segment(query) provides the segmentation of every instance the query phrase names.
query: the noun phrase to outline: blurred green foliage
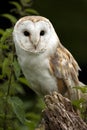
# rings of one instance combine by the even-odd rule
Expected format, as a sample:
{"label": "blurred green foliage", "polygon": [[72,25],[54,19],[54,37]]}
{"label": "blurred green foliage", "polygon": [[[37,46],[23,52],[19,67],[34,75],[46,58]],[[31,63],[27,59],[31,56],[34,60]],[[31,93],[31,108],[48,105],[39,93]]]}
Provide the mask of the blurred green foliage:
{"label": "blurred green foliage", "polygon": [[[24,77],[21,71],[19,64],[18,64],[16,55],[12,38],[12,35],[13,27],[16,21],[21,17],[26,15],[30,15],[35,14],[33,15],[38,15],[38,13],[36,10],[32,9],[32,0],[19,0],[19,2],[14,2],[16,1],[11,0],[9,4],[13,5],[15,7],[10,10],[10,13],[6,13],[1,15],[1,16],[7,18],[11,23],[12,25],[9,29],[7,25],[7,27],[6,30],[0,29],[0,37],[1,35],[0,44],[0,130],[34,130],[38,123],[41,117],[41,111],[44,106],[44,104],[41,98],[36,96],[33,92],[28,89],[29,84]],[[80,104],[84,102],[84,100],[82,99],[78,101],[74,101],[73,103],[76,107],[80,109]],[[82,88],[81,92],[86,92],[87,94],[87,88],[86,90]],[[57,17],[53,18],[54,22],[54,26],[55,25],[57,24],[55,18]],[[60,24],[60,19],[58,25],[61,25],[65,24],[64,21]],[[42,9],[39,11],[43,14],[44,13],[40,11],[45,11],[47,10]],[[85,120],[87,120],[86,117],[83,116],[86,114],[82,115]],[[84,109],[81,108],[82,113],[84,113]],[[26,94],[26,88],[29,92],[29,95],[28,92]],[[48,5],[46,5],[45,8],[48,8]],[[63,32],[61,33],[64,33],[64,29],[62,30]],[[39,4],[39,7],[38,9],[41,8]],[[50,16],[48,16],[44,15],[49,18]],[[50,5],[51,3],[53,1],[50,1]],[[49,13],[51,16],[52,16],[53,15]],[[53,2],[52,5],[53,6],[54,6]],[[60,14],[59,17],[61,17]],[[39,3],[40,5],[40,2],[38,2]],[[43,6],[43,1],[42,4]],[[60,9],[59,7],[58,10]]]}
{"label": "blurred green foliage", "polygon": [[[37,15],[38,13],[37,11],[31,8],[32,2],[31,0],[20,0],[20,2],[11,1],[10,4],[14,5],[14,8],[12,9],[10,14],[6,13],[7,14],[2,14],[1,16],[6,18],[9,19],[12,24],[13,25],[9,28],[8,29],[8,25],[6,30],[0,29],[0,33],[1,37],[0,42],[0,130],[34,130],[38,123],[41,117],[40,118],[41,113],[40,113],[44,105],[42,99],[39,98],[34,94],[30,91],[29,96],[27,93],[26,95],[25,87],[26,89],[29,85],[25,78],[24,77],[21,71],[19,64],[18,64],[16,55],[12,38],[12,35],[13,27],[18,18],[19,18],[25,15],[30,15],[32,14]],[[15,15],[11,14],[14,13]]]}

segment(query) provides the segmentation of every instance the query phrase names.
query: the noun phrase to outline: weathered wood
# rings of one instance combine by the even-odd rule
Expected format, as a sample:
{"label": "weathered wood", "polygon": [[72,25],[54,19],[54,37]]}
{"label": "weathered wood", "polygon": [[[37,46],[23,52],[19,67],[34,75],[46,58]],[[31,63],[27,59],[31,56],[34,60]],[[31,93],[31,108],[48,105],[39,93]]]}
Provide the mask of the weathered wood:
{"label": "weathered wood", "polygon": [[43,123],[45,127],[43,128],[46,130],[87,130],[87,125],[79,116],[74,110],[72,105],[69,99],[66,98],[62,96],[62,95],[55,92],[51,95],[49,95],[45,96],[45,101],[46,107],[44,111],[43,112],[44,123]]}

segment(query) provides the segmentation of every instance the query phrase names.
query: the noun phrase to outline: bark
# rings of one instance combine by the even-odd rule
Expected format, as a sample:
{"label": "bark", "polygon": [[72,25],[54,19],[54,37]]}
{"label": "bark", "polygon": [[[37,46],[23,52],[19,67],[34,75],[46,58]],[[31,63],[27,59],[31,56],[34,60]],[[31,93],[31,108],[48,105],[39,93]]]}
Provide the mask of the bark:
{"label": "bark", "polygon": [[44,126],[44,127],[39,129],[38,127],[38,130],[87,130],[87,125],[74,110],[72,105],[69,99],[66,98],[62,96],[62,95],[55,92],[51,95],[49,95],[45,96],[45,101],[46,107],[44,111],[41,113],[43,113],[43,117],[44,123],[43,121],[42,126]]}

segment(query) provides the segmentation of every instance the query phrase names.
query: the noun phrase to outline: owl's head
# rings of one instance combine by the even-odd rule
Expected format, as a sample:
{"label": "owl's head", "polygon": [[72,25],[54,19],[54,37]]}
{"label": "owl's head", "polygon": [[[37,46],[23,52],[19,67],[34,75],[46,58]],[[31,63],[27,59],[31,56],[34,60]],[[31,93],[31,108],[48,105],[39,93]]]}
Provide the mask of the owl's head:
{"label": "owl's head", "polygon": [[30,53],[36,54],[40,53],[44,53],[45,51],[50,50],[48,51],[52,50],[52,49],[57,47],[59,40],[51,23],[48,19],[40,16],[27,16],[25,17],[24,17],[17,21],[17,23],[15,25],[13,32],[13,38],[16,48],[19,47],[25,51],[29,52]]}

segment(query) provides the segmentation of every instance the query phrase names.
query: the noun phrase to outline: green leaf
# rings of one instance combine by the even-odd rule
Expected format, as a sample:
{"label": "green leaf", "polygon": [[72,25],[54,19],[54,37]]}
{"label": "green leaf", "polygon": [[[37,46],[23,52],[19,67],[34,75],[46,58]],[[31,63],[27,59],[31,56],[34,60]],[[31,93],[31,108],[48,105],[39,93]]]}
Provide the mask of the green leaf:
{"label": "green leaf", "polygon": [[2,36],[0,41],[2,45],[3,44],[4,44],[7,38],[9,38],[11,36],[13,29],[14,28],[8,28],[10,29],[6,29],[3,34],[3,36]]}
{"label": "green leaf", "polygon": [[13,65],[15,74],[17,79],[18,79],[21,73],[21,70],[19,65],[16,59],[14,59]]}
{"label": "green leaf", "polygon": [[26,119],[25,125],[26,123],[26,127],[27,125],[29,129],[30,127],[30,130],[35,130],[36,125],[35,122],[31,121],[27,121]]}
{"label": "green leaf", "polygon": [[2,16],[10,20],[11,22],[11,23],[15,24],[17,20],[16,17],[10,14],[3,14],[0,16]]}
{"label": "green leaf", "polygon": [[6,76],[9,78],[11,70],[11,66],[13,61],[13,54],[11,53],[9,53],[7,58],[4,59],[2,66],[2,73],[3,77]]}
{"label": "green leaf", "polygon": [[7,58],[6,57],[3,63],[2,70],[2,74],[3,76],[7,75],[9,77],[10,72],[9,63],[9,59]]}
{"label": "green leaf", "polygon": [[75,86],[77,87],[72,87],[78,90],[81,90],[82,93],[87,93],[87,86]]}
{"label": "green leaf", "polygon": [[0,34],[3,35],[4,31],[3,29],[0,29]]}
{"label": "green leaf", "polygon": [[39,14],[36,10],[32,9],[28,8],[30,9],[27,9],[23,10],[27,13],[31,14],[35,14],[38,15]]}
{"label": "green leaf", "polygon": [[17,2],[13,1],[8,2],[16,7],[16,10],[17,8],[20,12],[21,9],[22,11],[22,9],[21,5]]}
{"label": "green leaf", "polygon": [[20,77],[18,80],[19,82],[26,85],[27,86],[29,86],[29,84],[27,80],[23,77]]}
{"label": "green leaf", "polygon": [[72,103],[76,108],[80,109],[81,107],[81,102],[82,104],[85,100],[81,98],[82,99],[72,101]]}
{"label": "green leaf", "polygon": [[31,112],[27,114],[27,117],[30,119],[35,121],[39,121],[40,119],[40,115],[33,112]]}
{"label": "green leaf", "polygon": [[21,3],[23,7],[27,5],[30,5],[28,4],[32,1],[30,0],[20,0]]}
{"label": "green leaf", "polygon": [[16,86],[15,87],[16,92],[14,92],[18,94],[19,93],[23,95],[24,93],[25,95],[25,92],[22,86],[18,83],[14,82],[14,84],[12,84],[12,87]]}
{"label": "green leaf", "polygon": [[25,94],[25,92],[22,86],[20,86],[22,85],[18,83],[16,79],[15,81],[15,78],[13,74],[11,77],[11,82],[10,95],[20,94],[24,95],[22,94]]}
{"label": "green leaf", "polygon": [[25,113],[23,105],[24,107],[24,105],[21,99],[15,96],[13,97],[9,97],[8,101],[9,103],[9,105],[10,103],[12,107],[14,112],[19,120],[22,124],[25,124],[26,119],[25,118]]}
{"label": "green leaf", "polygon": [[0,49],[7,49],[10,48],[6,45],[0,44]]}

